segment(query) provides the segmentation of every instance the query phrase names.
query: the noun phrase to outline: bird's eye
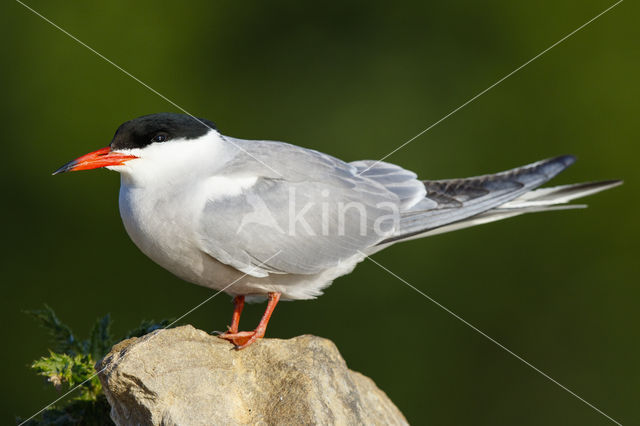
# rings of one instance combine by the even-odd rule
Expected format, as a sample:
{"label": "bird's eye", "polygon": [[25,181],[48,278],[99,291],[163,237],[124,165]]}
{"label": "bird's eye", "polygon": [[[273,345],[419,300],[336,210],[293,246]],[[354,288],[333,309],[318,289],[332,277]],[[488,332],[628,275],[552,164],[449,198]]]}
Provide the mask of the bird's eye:
{"label": "bird's eye", "polygon": [[163,142],[167,140],[168,140],[168,136],[166,133],[162,132],[163,133],[159,133],[155,134],[151,140],[153,142]]}

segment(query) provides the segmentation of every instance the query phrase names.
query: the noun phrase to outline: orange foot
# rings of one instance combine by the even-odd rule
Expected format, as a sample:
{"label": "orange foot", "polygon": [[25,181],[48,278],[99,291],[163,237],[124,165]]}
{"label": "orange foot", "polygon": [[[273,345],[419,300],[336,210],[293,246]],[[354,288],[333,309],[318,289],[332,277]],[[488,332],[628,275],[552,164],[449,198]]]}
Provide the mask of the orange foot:
{"label": "orange foot", "polygon": [[218,336],[219,337],[229,341],[236,345],[236,349],[243,349],[255,342],[257,339],[262,338],[265,334],[267,325],[273,311],[280,298],[280,293],[274,292],[268,294],[268,303],[264,314],[257,327],[254,331],[242,332],[238,332],[238,328],[240,316],[244,303],[244,296],[237,296],[234,300],[235,307],[231,325],[228,331]]}
{"label": "orange foot", "polygon": [[235,345],[237,350],[245,348],[256,341],[258,338],[262,338],[265,334],[265,330],[260,331],[256,330],[252,331],[237,332],[235,333],[227,332],[217,337],[230,341]]}

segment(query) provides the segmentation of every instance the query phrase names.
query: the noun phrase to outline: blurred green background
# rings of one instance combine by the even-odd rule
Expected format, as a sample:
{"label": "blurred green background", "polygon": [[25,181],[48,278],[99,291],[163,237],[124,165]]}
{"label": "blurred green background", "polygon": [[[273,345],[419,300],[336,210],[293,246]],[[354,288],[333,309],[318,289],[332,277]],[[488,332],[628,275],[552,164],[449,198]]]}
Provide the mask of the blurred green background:
{"label": "blurred green background", "polygon": [[[640,45],[637,4],[626,1],[389,158],[427,178],[461,177],[502,170],[557,154],[574,153],[580,161],[553,183],[624,177],[626,185],[588,199],[590,209],[532,215],[403,244],[377,255],[375,259],[622,423],[637,423],[640,374],[638,259],[639,251],[638,85]],[[28,4],[193,114],[213,120],[222,132],[237,137],[282,140],[329,153],[346,160],[378,159],[612,4],[603,0],[571,1],[337,2],[333,3],[198,1],[81,2],[30,0]],[[50,173],[68,160],[108,144],[118,124],[135,116],[176,109],[17,3],[9,1],[2,4],[2,151],[3,237],[1,310],[4,395],[0,400],[0,423],[9,424],[15,415],[28,416],[58,396],[26,367],[47,350],[46,335],[21,310],[50,304],[82,337],[97,317],[111,311],[118,335],[144,319],[177,317],[210,296],[213,291],[180,281],[141,254],[125,234],[117,208],[119,175],[104,170],[51,177]],[[602,416],[370,262],[362,263],[352,275],[339,279],[319,300],[280,304],[270,324],[268,336],[287,338],[308,332],[334,340],[351,368],[372,377],[414,424],[541,425],[608,424]],[[227,296],[222,294],[181,321],[206,330],[220,330],[229,322],[232,306]],[[257,322],[265,305],[252,305],[242,319],[246,328]]]}

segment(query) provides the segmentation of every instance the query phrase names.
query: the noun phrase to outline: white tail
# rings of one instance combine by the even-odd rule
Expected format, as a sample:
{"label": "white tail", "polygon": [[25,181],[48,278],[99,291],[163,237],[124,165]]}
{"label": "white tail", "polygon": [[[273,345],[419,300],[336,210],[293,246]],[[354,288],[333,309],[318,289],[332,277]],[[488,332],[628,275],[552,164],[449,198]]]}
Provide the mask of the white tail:
{"label": "white tail", "polygon": [[608,180],[610,181],[589,182],[537,189],[526,193],[515,199],[478,215],[412,236],[402,241],[426,237],[488,223],[528,213],[547,211],[586,208],[585,204],[565,204],[575,199],[587,196],[621,185],[624,181],[618,180]]}

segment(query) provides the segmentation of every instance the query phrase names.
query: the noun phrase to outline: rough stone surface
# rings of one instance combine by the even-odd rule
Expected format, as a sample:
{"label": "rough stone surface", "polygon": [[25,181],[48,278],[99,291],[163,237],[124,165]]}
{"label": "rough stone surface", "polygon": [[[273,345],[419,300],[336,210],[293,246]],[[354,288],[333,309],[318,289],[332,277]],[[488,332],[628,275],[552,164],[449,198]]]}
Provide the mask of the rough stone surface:
{"label": "rough stone surface", "polygon": [[334,344],[328,340],[306,334],[289,340],[264,339],[241,351],[235,351],[230,343],[189,326],[177,328],[157,331],[143,337],[125,340],[114,346],[109,354],[97,365],[105,393],[112,407],[111,416],[117,425],[133,425],[291,424],[407,424],[403,415],[371,379],[348,369]]}

